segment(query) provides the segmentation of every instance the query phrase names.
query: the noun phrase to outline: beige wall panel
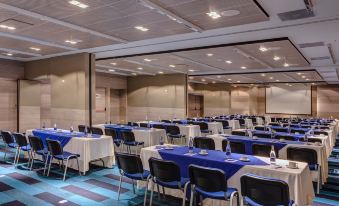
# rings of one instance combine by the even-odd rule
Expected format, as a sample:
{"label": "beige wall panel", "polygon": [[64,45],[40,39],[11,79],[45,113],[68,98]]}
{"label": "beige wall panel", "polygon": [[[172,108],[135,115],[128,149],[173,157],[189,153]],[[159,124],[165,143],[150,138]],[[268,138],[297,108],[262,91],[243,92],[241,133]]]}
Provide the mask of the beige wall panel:
{"label": "beige wall panel", "polygon": [[17,127],[17,81],[15,80],[8,80],[0,79],[0,129],[3,130],[16,131]]}
{"label": "beige wall panel", "polygon": [[141,121],[146,119],[146,115],[148,120],[170,119],[179,118],[185,118],[185,109],[183,108],[169,108],[149,107],[128,107],[127,113],[128,119],[128,121]]}
{"label": "beige wall panel", "polygon": [[99,73],[97,71],[96,76],[96,87],[108,88],[115,89],[126,89],[127,87],[127,78],[122,76],[110,75],[111,74]]}
{"label": "beige wall panel", "polygon": [[4,60],[0,59],[0,78],[6,79],[10,79],[14,80],[21,79],[24,77],[24,64],[20,62],[9,60]]}
{"label": "beige wall panel", "polygon": [[43,124],[44,123],[46,127],[50,127],[54,126],[51,123],[51,88],[50,84],[48,84],[44,83],[46,84],[41,84],[41,115],[40,113],[41,120],[41,124]]}
{"label": "beige wall panel", "polygon": [[328,117],[332,116],[335,118],[339,118],[339,86],[337,85],[328,85],[326,86],[318,86],[317,91],[317,115],[320,117]]}
{"label": "beige wall panel", "polygon": [[57,127],[60,128],[69,129],[72,125],[75,129],[79,124],[84,124],[85,120],[86,122],[86,117],[84,116],[85,110],[70,109],[60,108],[51,108],[51,123],[52,125],[57,124]]}
{"label": "beige wall panel", "polygon": [[231,111],[230,109],[231,114],[249,114],[250,111],[249,110],[250,103],[249,90],[248,88],[242,88],[238,87],[236,88],[232,88],[231,95]]}
{"label": "beige wall panel", "polygon": [[106,92],[105,88],[96,88],[95,92],[96,94],[95,114],[93,117],[93,124],[102,124],[106,122],[107,122],[106,117]]}

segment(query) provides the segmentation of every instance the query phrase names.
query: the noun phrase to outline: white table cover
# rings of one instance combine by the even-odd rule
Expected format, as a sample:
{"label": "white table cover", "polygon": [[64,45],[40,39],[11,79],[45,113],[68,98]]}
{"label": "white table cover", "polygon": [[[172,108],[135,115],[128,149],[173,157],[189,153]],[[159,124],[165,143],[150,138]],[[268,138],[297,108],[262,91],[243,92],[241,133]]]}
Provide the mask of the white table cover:
{"label": "white table cover", "polygon": [[[94,160],[97,160],[101,158],[104,162],[106,167],[110,167],[111,168],[114,163],[114,148],[113,144],[112,137],[108,136],[101,136],[100,138],[78,137],[71,138],[71,140],[67,143],[63,149],[66,151],[80,155],[79,160],[79,164],[80,170],[83,174],[89,170],[89,163]],[[69,167],[78,170],[76,160],[70,160],[69,163]],[[33,129],[31,129],[26,131],[26,136],[33,135]],[[99,165],[102,164],[100,160],[97,162],[92,162]]]}
{"label": "white table cover", "polygon": [[257,125],[264,125],[265,124],[262,118],[260,117],[256,117],[256,121]]}
{"label": "white table cover", "polygon": [[[250,173],[262,176],[279,179],[285,181],[289,185],[290,197],[298,205],[302,206],[311,205],[314,197],[315,197],[312,184],[312,178],[311,173],[306,163],[298,162],[298,169],[290,169],[286,167],[289,161],[277,159],[277,164],[282,166],[283,168],[275,169],[270,166],[263,166],[247,165],[243,167],[232,176],[228,181],[228,186],[231,187],[236,188],[241,192],[240,179],[242,175]],[[148,160],[149,158],[153,157],[161,159],[161,157],[158,151],[155,147],[142,148],[140,156],[142,160],[145,169],[149,169]],[[229,205],[224,201],[207,199],[204,203],[205,206],[208,205],[214,206],[215,205]],[[183,193],[179,190],[165,188],[166,194],[181,198]],[[269,158],[261,157],[257,157],[264,161],[269,163]],[[137,186],[144,186],[146,183],[139,181]]]}
{"label": "white table cover", "polygon": [[240,125],[239,120],[233,120],[235,119],[231,120],[228,120],[229,125],[232,129],[233,130],[240,129]]}
{"label": "white table cover", "polygon": [[212,130],[212,134],[222,134],[224,133],[223,126],[221,122],[207,122],[208,126],[208,128],[211,132]]}

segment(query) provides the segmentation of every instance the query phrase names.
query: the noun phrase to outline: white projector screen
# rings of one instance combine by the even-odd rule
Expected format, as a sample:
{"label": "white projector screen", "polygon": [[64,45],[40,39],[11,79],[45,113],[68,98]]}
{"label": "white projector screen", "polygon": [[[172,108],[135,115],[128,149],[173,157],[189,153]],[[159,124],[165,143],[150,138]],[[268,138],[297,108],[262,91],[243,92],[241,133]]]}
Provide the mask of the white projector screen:
{"label": "white projector screen", "polygon": [[292,114],[312,114],[311,91],[311,87],[309,86],[295,84],[292,86],[287,86],[287,85],[276,87],[278,86],[273,86],[269,88],[266,88],[266,113]]}

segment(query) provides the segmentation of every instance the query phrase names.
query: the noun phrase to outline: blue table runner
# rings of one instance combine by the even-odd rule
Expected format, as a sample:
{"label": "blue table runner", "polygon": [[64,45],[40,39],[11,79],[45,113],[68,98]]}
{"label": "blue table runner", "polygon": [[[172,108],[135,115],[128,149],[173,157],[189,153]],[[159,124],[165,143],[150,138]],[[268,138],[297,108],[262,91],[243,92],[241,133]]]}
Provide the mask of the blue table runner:
{"label": "blue table runner", "polygon": [[199,155],[200,149],[194,148],[194,153],[198,153],[193,156],[185,155],[188,151],[188,147],[174,147],[174,150],[168,150],[162,149],[158,151],[162,159],[176,162],[180,168],[182,177],[188,177],[188,166],[191,164],[199,165],[200,166],[220,169],[224,171],[227,179],[231,177],[241,168],[246,165],[268,165],[268,164],[254,156],[247,156],[250,160],[249,162],[245,162],[238,160],[244,155],[233,153],[231,154],[231,158],[238,161],[233,162],[229,162],[225,161],[226,157],[224,152],[212,150],[208,150],[208,155]]}

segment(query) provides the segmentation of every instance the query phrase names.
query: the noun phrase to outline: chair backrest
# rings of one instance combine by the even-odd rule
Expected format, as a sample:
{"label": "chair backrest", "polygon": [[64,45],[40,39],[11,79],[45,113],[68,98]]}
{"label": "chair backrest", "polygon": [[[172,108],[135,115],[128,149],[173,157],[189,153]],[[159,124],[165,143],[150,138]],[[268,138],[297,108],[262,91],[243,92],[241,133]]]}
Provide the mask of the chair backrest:
{"label": "chair backrest", "polygon": [[[241,142],[231,141],[230,142],[231,152],[234,153],[242,154],[246,154],[245,145],[245,144]],[[227,145],[227,140],[225,139],[223,140],[222,141],[222,149],[225,153]]]}
{"label": "chair backrest", "polygon": [[6,144],[10,144],[15,142],[13,137],[10,132],[6,131],[1,131],[2,136],[3,140]]}
{"label": "chair backrest", "polygon": [[240,177],[241,187],[241,193],[243,197],[250,199],[259,205],[273,206],[278,205],[288,206],[290,201],[289,196],[289,188],[287,183],[281,180],[277,179],[273,179],[265,177],[261,177],[256,175],[251,174],[247,174]]}
{"label": "chair backrest", "polygon": [[206,130],[208,130],[208,124],[205,122],[196,122],[193,124],[199,125],[201,131]]}
{"label": "chair backrest", "polygon": [[222,191],[226,192],[227,190],[227,183],[225,175],[223,171],[218,169],[203,167],[191,164],[188,168],[190,183],[203,190],[209,192],[215,192]]}
{"label": "chair backrest", "polygon": [[161,122],[167,123],[171,123],[171,121],[169,120],[161,120]]}
{"label": "chair backrest", "polygon": [[87,128],[87,132],[90,133],[90,128],[88,126],[84,125],[78,125],[78,128],[79,132],[85,132],[85,128]]}
{"label": "chair backrest", "polygon": [[56,155],[60,155],[63,154],[63,149],[59,141],[50,139],[46,139],[46,143],[47,143],[48,150],[52,156]]}
{"label": "chair backrest", "polygon": [[131,131],[121,131],[120,134],[121,132],[121,137],[124,142],[133,142],[135,141],[135,137],[133,132]]}
{"label": "chair backrest", "polygon": [[287,149],[287,159],[290,160],[304,162],[309,163],[307,164],[311,165],[317,164],[317,153],[314,149],[306,148],[302,148],[290,147],[288,148]]}
{"label": "chair backrest", "polygon": [[194,147],[202,149],[215,150],[215,143],[213,139],[208,137],[195,137],[193,141],[194,143]]}
{"label": "chair backrest", "polygon": [[[252,143],[252,149],[253,155],[266,157],[270,157],[271,145],[262,144],[258,144],[254,143],[253,145]],[[278,151],[276,147],[275,149],[276,157],[278,157]]]}
{"label": "chair backrest", "polygon": [[311,125],[301,125],[301,128],[306,128],[310,129],[311,127]]}
{"label": "chair backrest", "polygon": [[254,136],[261,138],[266,138],[270,139],[271,137],[271,133],[266,133],[254,132],[253,135]]}
{"label": "chair backrest", "polygon": [[327,136],[328,134],[328,132],[322,131],[314,131],[315,136],[316,135],[318,135],[322,134]]}
{"label": "chair backrest", "polygon": [[298,129],[294,129],[292,128],[290,132],[293,133],[305,134],[307,132],[304,130]]}
{"label": "chair backrest", "polygon": [[13,135],[18,146],[20,147],[27,146],[28,144],[27,139],[23,134],[19,133],[13,133]]}
{"label": "chair backrest", "polygon": [[152,176],[156,178],[158,180],[165,182],[169,182],[178,181],[178,183],[181,179],[180,168],[176,163],[172,161],[168,161],[154,158],[150,158],[149,161],[150,172]]}
{"label": "chair backrest", "polygon": [[238,120],[240,125],[244,125],[245,124],[245,120],[243,119],[239,119],[241,118],[237,119]]}
{"label": "chair backrest", "polygon": [[270,123],[269,124],[269,125],[274,126],[280,126],[280,124],[276,122],[272,122]]}
{"label": "chair backrest", "polygon": [[140,123],[140,127],[147,128],[149,127],[148,123]]}
{"label": "chair backrest", "polygon": [[183,124],[183,122],[179,120],[173,120],[172,122],[175,124]]}
{"label": "chair backrest", "polygon": [[295,138],[291,135],[282,135],[276,134],[275,136],[274,134],[274,139],[282,139],[290,141],[295,141]]}
{"label": "chair backrest", "polygon": [[166,128],[166,133],[172,135],[179,135],[180,133],[180,128],[178,126],[174,125],[168,125]]}
{"label": "chair backrest", "polygon": [[103,135],[103,132],[101,128],[94,127],[90,127],[92,128],[90,129],[92,134],[101,135]]}
{"label": "chair backrest", "polygon": [[288,132],[288,128],[272,128],[273,131],[278,132]]}
{"label": "chair backrest", "polygon": [[139,126],[137,123],[133,122],[128,122],[127,125],[130,126]]}
{"label": "chair backrest", "polygon": [[260,126],[255,126],[254,128],[255,130],[264,131],[268,131],[269,130],[268,127]]}
{"label": "chair backrest", "polygon": [[116,130],[112,128],[105,128],[105,134],[106,136],[110,136],[114,139],[118,139]]}
{"label": "chair backrest", "polygon": [[31,148],[34,152],[39,151],[44,149],[44,146],[42,141],[39,137],[33,136],[29,135],[31,136],[28,136],[29,141],[31,146]]}
{"label": "chair backrest", "polygon": [[134,174],[143,173],[144,171],[143,167],[142,162],[139,156],[130,154],[122,153],[115,153],[116,160],[118,168],[124,172],[125,173],[130,174]]}
{"label": "chair backrest", "polygon": [[258,118],[254,117],[249,118],[251,119],[253,124],[256,124],[257,123],[257,119]]}
{"label": "chair backrest", "polygon": [[164,125],[160,124],[153,124],[152,127],[158,129],[166,129],[166,127]]}
{"label": "chair backrest", "polygon": [[232,131],[231,134],[233,135],[242,136],[246,136],[246,131]]}

